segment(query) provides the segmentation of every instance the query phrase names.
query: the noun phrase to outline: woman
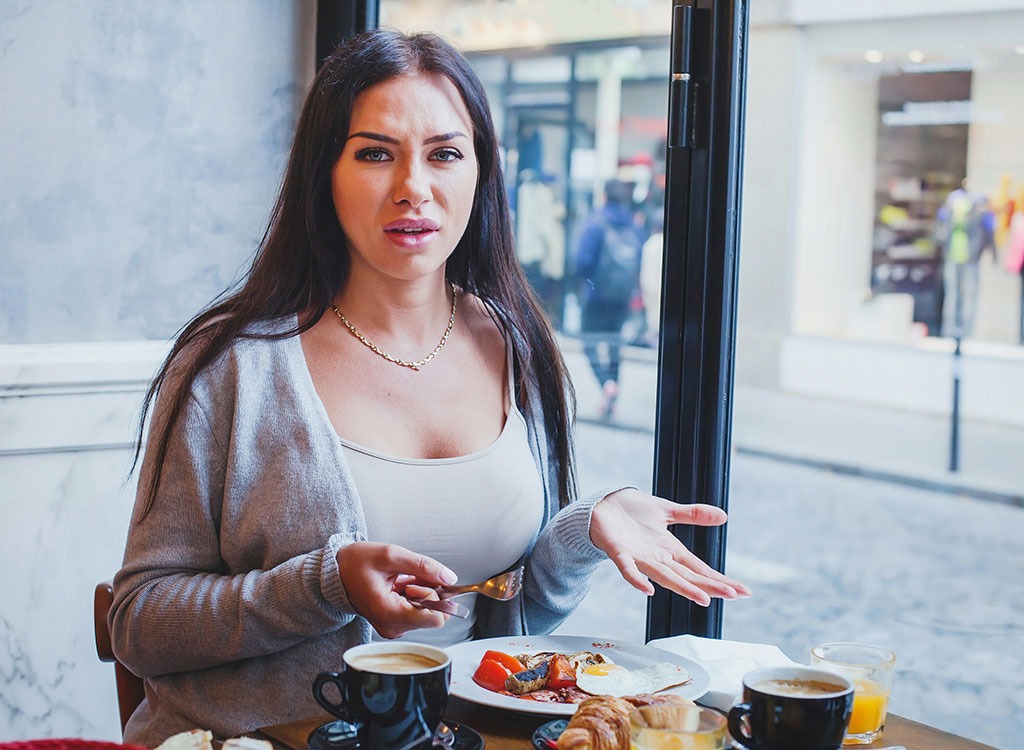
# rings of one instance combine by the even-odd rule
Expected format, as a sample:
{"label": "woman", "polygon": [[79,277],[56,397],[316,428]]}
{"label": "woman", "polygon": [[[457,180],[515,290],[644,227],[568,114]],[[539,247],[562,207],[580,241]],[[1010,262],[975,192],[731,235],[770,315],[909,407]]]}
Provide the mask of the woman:
{"label": "woman", "polygon": [[[747,595],[747,589],[696,560],[665,528],[672,523],[721,524],[726,514],[707,505],[679,506],[629,488],[575,500],[571,439],[572,393],[556,344],[516,264],[494,132],[482,86],[460,55],[437,38],[377,31],[345,43],[322,66],[307,98],[270,228],[241,289],[196,317],[183,331],[148,394],[147,405],[159,391],[110,623],[116,655],[147,682],[147,697],[127,726],[125,741],[155,744],[179,730],[203,726],[221,737],[317,713],[308,688],[318,670],[336,667],[345,648],[378,637],[453,642],[472,637],[551,631],[576,606],[597,563],[610,556],[631,584],[651,594],[653,579],[698,602]],[[527,566],[523,593],[511,602],[476,601],[470,620],[453,619],[409,604],[436,584],[482,579],[518,563]]]}

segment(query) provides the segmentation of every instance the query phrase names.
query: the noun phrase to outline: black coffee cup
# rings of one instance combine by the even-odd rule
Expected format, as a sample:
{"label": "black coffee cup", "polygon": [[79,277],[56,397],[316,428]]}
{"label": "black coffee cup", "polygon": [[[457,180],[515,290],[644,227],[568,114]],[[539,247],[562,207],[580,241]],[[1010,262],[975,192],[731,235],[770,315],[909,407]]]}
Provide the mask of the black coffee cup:
{"label": "black coffee cup", "polygon": [[[321,672],[314,681],[313,694],[319,704],[328,712],[354,726],[361,747],[377,750],[425,750],[432,747],[434,734],[440,724],[448,701],[451,665],[449,657],[443,650],[427,645],[408,642],[376,642],[349,648],[343,655],[343,668],[341,672]],[[325,688],[339,696],[337,703],[325,694]]]}
{"label": "black coffee cup", "polygon": [[743,701],[730,710],[728,720],[730,733],[735,741],[751,750],[838,750],[841,746],[853,706],[853,684],[843,676],[817,669],[796,666],[763,668],[747,673],[743,679]]}

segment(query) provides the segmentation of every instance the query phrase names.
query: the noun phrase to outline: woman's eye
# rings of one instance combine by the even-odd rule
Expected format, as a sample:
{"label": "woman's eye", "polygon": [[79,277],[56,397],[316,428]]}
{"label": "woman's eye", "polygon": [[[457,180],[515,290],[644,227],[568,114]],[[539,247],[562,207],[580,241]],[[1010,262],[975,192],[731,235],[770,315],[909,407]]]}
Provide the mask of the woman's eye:
{"label": "woman's eye", "polygon": [[432,154],[431,158],[437,161],[445,162],[449,162],[461,160],[465,157],[463,155],[458,149],[452,148],[445,148],[437,151]]}
{"label": "woman's eye", "polygon": [[386,150],[379,148],[366,148],[356,152],[355,157],[358,161],[381,162],[386,160],[390,157]]}

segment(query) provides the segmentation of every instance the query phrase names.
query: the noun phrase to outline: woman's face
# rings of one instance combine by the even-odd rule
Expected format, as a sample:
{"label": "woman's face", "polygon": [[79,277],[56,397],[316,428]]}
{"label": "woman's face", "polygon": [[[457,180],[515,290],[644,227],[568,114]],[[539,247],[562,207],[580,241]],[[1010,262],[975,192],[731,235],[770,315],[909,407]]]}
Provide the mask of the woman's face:
{"label": "woman's face", "polygon": [[436,273],[445,263],[465,231],[472,210],[478,175],[471,119],[457,89],[447,78],[437,75],[417,74],[393,78],[365,90],[355,101],[348,136],[332,174],[332,194],[338,218],[349,244],[353,273],[371,271],[398,279],[411,280]]}

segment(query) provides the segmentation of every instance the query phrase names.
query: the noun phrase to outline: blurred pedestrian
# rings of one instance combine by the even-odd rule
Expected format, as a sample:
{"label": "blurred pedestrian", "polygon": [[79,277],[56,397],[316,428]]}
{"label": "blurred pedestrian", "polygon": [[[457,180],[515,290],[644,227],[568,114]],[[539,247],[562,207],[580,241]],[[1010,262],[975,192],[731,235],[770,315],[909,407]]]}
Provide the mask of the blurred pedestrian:
{"label": "blurred pedestrian", "polygon": [[527,278],[543,305],[552,323],[557,327],[561,324],[562,312],[561,294],[565,262],[564,220],[565,210],[553,186],[555,176],[530,169],[521,172],[517,201],[516,234],[517,253]]}
{"label": "blurred pedestrian", "polygon": [[619,180],[610,180],[605,185],[605,203],[590,215],[580,237],[576,251],[576,273],[581,282],[582,328],[585,351],[592,369],[602,389],[602,400],[598,411],[602,419],[611,419],[619,390],[621,350],[621,330],[630,313],[630,305],[639,288],[643,239],[643,230],[637,223],[632,203],[633,184]]}

